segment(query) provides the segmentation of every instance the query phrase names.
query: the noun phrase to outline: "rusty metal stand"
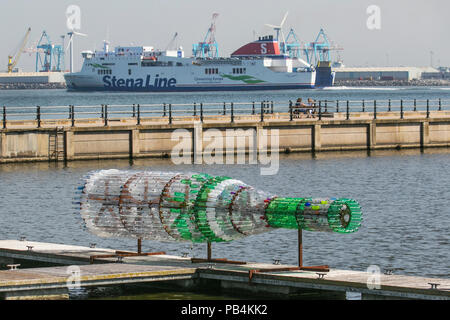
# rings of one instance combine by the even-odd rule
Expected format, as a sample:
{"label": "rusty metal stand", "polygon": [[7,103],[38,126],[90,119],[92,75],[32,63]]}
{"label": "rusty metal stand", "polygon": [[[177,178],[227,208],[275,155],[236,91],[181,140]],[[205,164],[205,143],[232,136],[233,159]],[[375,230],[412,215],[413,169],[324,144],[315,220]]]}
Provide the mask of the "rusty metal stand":
{"label": "rusty metal stand", "polygon": [[330,270],[328,265],[314,266],[303,266],[303,238],[302,229],[298,229],[298,267],[291,267],[271,268],[253,269],[249,270],[249,282],[251,282],[254,274],[259,273],[269,272],[292,271],[312,271],[324,273],[325,272],[329,272]]}
{"label": "rusty metal stand", "polygon": [[212,249],[211,242],[207,242],[207,257],[206,259],[200,258],[191,258],[191,262],[194,263],[216,263],[235,264],[246,264],[247,262],[240,261],[236,261],[225,259],[220,258],[218,259],[212,259]]}
{"label": "rusty metal stand", "polygon": [[143,253],[142,250],[142,240],[140,237],[137,241],[137,252],[121,251],[115,251],[115,254],[101,255],[94,255],[90,256],[90,264],[94,263],[96,259],[113,258],[123,259],[123,257],[133,257],[144,256],[159,255],[163,255],[167,253],[163,252],[155,252]]}

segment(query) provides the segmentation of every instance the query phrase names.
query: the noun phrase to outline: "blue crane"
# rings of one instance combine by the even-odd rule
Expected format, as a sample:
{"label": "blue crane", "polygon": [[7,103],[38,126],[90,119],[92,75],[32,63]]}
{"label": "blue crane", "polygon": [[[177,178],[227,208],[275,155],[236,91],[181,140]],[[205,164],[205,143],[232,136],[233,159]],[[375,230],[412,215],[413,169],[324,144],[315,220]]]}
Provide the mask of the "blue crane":
{"label": "blue crane", "polygon": [[61,72],[63,68],[64,50],[63,45],[58,45],[52,44],[49,37],[44,30],[36,48],[36,72],[53,72],[51,71]]}
{"label": "blue crane", "polygon": [[215,12],[212,17],[212,22],[205,37],[203,41],[193,45],[193,56],[202,58],[209,57],[211,58],[219,56],[218,45],[215,39],[216,24],[215,23],[217,18],[219,14]]}

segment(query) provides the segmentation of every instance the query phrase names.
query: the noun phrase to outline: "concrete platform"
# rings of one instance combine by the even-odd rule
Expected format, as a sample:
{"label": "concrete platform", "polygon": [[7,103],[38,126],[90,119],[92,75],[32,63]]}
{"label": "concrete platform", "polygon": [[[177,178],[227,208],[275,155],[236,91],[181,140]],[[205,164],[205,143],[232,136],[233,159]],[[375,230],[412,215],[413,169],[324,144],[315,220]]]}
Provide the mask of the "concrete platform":
{"label": "concrete platform", "polygon": [[[326,273],[307,271],[279,271],[278,269],[292,266],[250,262],[243,264],[205,263],[192,263],[190,257],[182,257],[167,255],[144,256],[116,258],[97,259],[91,265],[89,257],[94,255],[115,253],[113,249],[92,248],[57,244],[10,240],[2,240],[0,244],[0,259],[7,260],[10,264],[20,261],[31,261],[61,264],[66,266],[21,269],[0,271],[0,297],[7,299],[67,299],[70,286],[74,284],[83,287],[158,282],[182,284],[188,290],[201,287],[215,286],[219,285],[223,290],[245,292],[257,295],[265,294],[278,295],[286,297],[307,290],[330,292],[358,292],[364,297],[420,299],[439,299],[450,300],[450,279],[438,279],[434,278],[379,274],[376,283],[372,281],[373,274],[368,272],[331,269]],[[267,269],[263,272],[249,272],[257,269]],[[29,251],[30,246],[34,247]]]}

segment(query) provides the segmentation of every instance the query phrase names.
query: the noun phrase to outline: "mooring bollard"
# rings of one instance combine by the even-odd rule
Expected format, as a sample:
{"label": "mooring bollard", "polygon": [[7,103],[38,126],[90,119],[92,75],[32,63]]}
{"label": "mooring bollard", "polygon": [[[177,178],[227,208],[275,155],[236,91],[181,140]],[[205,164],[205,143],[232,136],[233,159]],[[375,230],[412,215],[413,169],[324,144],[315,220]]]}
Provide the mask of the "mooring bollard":
{"label": "mooring bollard", "polygon": [[3,106],[3,129],[6,129],[6,108],[7,107]]}

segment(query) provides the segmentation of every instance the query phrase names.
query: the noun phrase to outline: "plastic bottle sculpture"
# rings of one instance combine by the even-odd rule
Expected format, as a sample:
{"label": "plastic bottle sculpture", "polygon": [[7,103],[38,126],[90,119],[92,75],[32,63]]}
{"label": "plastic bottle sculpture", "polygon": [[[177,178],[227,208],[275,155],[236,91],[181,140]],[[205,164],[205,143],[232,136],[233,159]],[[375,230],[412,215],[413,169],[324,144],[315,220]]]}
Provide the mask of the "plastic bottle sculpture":
{"label": "plastic bottle sculpture", "polygon": [[362,222],[362,213],[358,203],[350,199],[337,199],[285,198],[277,197],[256,189],[240,181],[227,177],[217,177],[204,174],[171,173],[163,172],[104,170],[89,173],[85,178],[83,185],[78,188],[78,199],[76,203],[87,228],[91,232],[101,237],[122,237],[162,241],[226,242],[273,230],[277,228],[300,229],[315,231],[349,233],[357,231]]}

